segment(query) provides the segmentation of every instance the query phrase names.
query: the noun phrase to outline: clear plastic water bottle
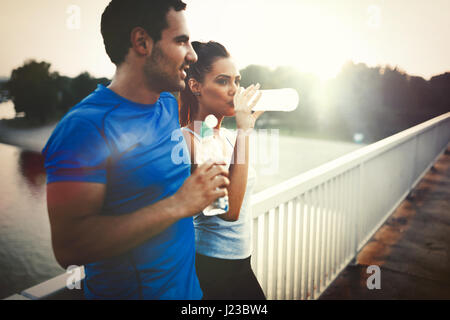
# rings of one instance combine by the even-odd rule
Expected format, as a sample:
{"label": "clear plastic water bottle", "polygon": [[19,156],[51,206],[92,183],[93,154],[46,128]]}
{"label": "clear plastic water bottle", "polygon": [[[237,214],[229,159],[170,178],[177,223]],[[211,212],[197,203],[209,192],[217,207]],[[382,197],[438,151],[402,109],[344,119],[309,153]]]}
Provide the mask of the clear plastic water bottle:
{"label": "clear plastic water bottle", "polygon": [[[200,131],[201,141],[196,150],[196,162],[200,165],[208,160],[219,161],[225,161],[222,148],[220,143],[214,136],[214,128],[217,124],[217,119],[213,115],[209,115],[202,124],[201,130]],[[210,205],[203,210],[203,215],[210,216],[227,213],[229,206],[228,196],[224,196],[217,199]]]}
{"label": "clear plastic water bottle", "polygon": [[261,94],[261,97],[255,106],[252,110],[255,111],[282,111],[287,112],[292,111],[296,109],[299,103],[299,96],[296,90],[291,88],[284,88],[282,89],[260,90]]}

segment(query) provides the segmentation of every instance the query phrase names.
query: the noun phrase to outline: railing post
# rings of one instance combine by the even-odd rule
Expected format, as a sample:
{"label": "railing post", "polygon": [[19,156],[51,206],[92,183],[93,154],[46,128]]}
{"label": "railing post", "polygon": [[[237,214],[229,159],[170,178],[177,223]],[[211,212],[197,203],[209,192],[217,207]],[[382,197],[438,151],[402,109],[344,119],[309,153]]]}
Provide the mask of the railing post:
{"label": "railing post", "polygon": [[327,205],[327,226],[326,230],[327,242],[327,255],[326,259],[327,263],[326,268],[326,275],[327,275],[325,283],[326,283],[326,286],[330,280],[331,282],[332,274],[332,263],[331,259],[332,251],[332,237],[331,237],[333,210],[332,206],[331,191],[332,179],[326,182],[326,197],[325,197]]}
{"label": "railing post", "polygon": [[414,135],[414,143],[413,160],[413,164],[412,175],[411,180],[409,186],[408,196],[410,196],[410,194],[413,188],[413,185],[416,179],[417,162],[418,148],[418,135],[421,133]]}
{"label": "railing post", "polygon": [[295,237],[294,266],[295,270],[294,275],[294,294],[293,299],[297,300],[302,298],[302,288],[301,283],[302,285],[303,252],[304,252],[303,247],[303,226],[304,228],[303,219],[303,214],[301,205],[302,205],[300,196],[296,197],[294,202],[295,206],[294,210],[295,222],[295,231],[294,233]]}
{"label": "railing post", "polygon": [[305,194],[303,205],[304,203],[305,221],[305,244],[305,267],[304,296],[306,301],[309,296],[309,292],[310,274],[309,270],[310,266],[310,242],[311,220],[311,209],[309,199],[310,199],[309,195],[310,191],[307,191]]}
{"label": "railing post", "polygon": [[364,162],[361,162],[358,167],[359,169],[358,190],[357,199],[357,211],[355,217],[355,252],[354,250],[355,264],[356,262],[356,258],[357,256],[360,239],[360,232],[363,225],[362,221],[363,215],[362,211],[363,212],[362,208],[364,196]]}

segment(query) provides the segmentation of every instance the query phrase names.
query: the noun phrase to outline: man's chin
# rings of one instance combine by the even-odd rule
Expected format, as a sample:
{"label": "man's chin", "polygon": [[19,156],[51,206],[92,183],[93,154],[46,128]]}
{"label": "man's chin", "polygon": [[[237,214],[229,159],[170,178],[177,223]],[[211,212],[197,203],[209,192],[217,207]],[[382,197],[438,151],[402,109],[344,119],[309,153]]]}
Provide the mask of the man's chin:
{"label": "man's chin", "polygon": [[183,91],[186,87],[186,83],[183,81],[181,81],[179,85],[179,87],[178,91]]}
{"label": "man's chin", "polygon": [[183,80],[179,80],[178,83],[175,84],[175,83],[170,87],[172,87],[171,90],[167,90],[171,92],[176,92],[183,91],[185,89],[186,85],[184,81]]}
{"label": "man's chin", "polygon": [[161,88],[160,92],[179,92],[184,90],[185,89],[185,85],[184,82],[182,83],[175,84],[164,86],[164,88]]}

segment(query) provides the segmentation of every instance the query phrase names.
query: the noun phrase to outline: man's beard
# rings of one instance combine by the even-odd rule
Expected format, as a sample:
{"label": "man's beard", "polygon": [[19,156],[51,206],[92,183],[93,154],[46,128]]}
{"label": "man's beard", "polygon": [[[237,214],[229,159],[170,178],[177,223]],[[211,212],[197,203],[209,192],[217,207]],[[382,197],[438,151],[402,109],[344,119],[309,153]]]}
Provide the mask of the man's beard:
{"label": "man's beard", "polygon": [[[169,91],[170,92],[184,90],[184,82],[179,77],[177,72],[170,74],[169,71],[164,69],[164,67],[169,67],[173,65],[165,56],[163,52],[157,44],[153,49],[151,55],[146,60],[144,67],[144,73],[146,76],[147,83],[150,88],[159,92]],[[174,66],[173,70],[178,70],[178,68]]]}

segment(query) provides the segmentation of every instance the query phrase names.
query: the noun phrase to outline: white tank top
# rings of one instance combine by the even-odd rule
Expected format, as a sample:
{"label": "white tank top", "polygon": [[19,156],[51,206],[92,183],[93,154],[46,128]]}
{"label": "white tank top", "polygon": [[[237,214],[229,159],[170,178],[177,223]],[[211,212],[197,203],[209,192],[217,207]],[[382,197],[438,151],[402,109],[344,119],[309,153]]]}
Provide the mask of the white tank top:
{"label": "white tank top", "polygon": [[[249,166],[248,173],[247,184],[245,193],[238,220],[232,222],[223,220],[217,216],[206,216],[201,213],[197,214],[194,218],[194,222],[196,243],[196,252],[200,254],[212,257],[224,259],[244,259],[250,256],[252,251],[252,231],[253,221],[250,203],[251,197],[256,181],[256,172],[253,167]],[[234,148],[234,142],[237,138],[228,130],[222,127],[219,131],[219,137],[228,141],[225,152],[227,165],[229,165]],[[201,140],[200,136],[188,128],[185,127],[181,130],[185,130],[193,134],[197,143]]]}

